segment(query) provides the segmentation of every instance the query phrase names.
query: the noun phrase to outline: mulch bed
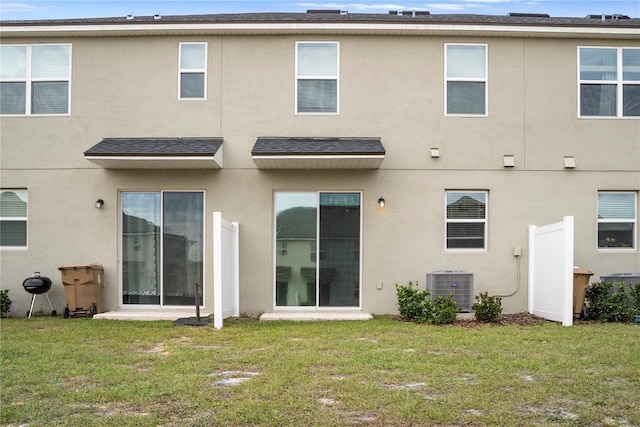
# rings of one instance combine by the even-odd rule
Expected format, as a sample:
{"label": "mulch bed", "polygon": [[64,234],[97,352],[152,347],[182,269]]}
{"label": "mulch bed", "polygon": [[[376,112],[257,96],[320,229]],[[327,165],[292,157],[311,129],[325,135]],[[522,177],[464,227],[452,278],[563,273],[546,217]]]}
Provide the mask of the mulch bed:
{"label": "mulch bed", "polygon": [[456,320],[452,325],[456,326],[471,327],[476,327],[486,325],[513,325],[528,326],[537,325],[548,321],[545,319],[526,312],[521,313],[502,314],[497,321],[491,323],[478,321],[473,318]]}

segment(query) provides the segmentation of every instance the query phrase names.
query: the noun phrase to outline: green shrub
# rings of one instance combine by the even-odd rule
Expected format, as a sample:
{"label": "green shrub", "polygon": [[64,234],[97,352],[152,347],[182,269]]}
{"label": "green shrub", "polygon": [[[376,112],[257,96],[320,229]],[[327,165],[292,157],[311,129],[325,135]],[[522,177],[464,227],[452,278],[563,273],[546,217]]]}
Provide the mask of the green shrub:
{"label": "green shrub", "polygon": [[632,307],[635,311],[635,315],[640,315],[640,282],[639,282],[634,285],[630,286],[629,291],[630,296],[632,300],[631,303]]}
{"label": "green shrub", "polygon": [[483,322],[496,322],[501,315],[503,310],[500,297],[493,296],[489,296],[487,291],[475,296],[475,302],[472,306],[472,308],[475,313],[476,320]]}
{"label": "green shrub", "polygon": [[0,290],[0,316],[3,317],[8,317],[8,315],[11,309],[11,306],[12,302],[8,295],[9,290]]}
{"label": "green shrub", "polygon": [[[627,293],[624,284],[619,284],[615,285],[611,283],[599,282],[591,284],[586,290],[585,295],[587,319],[598,320],[602,322],[629,322],[633,320],[635,310],[630,297]],[[617,285],[617,289],[613,288]]]}
{"label": "green shrub", "polygon": [[428,323],[439,324],[449,324],[454,322],[457,318],[459,311],[457,304],[452,295],[447,297],[441,296],[437,297],[433,303],[432,315]]}
{"label": "green shrub", "polygon": [[426,322],[428,315],[426,311],[427,304],[430,293],[428,290],[418,290],[418,281],[414,284],[410,281],[408,285],[395,285],[397,294],[399,311],[401,316],[410,321],[417,323],[422,323]]}
{"label": "green shrub", "polygon": [[445,324],[455,322],[459,310],[452,296],[446,297],[441,296],[432,301],[428,290],[418,290],[418,282],[412,283],[410,281],[408,285],[395,285],[398,301],[398,306],[400,314],[405,319],[415,323]]}

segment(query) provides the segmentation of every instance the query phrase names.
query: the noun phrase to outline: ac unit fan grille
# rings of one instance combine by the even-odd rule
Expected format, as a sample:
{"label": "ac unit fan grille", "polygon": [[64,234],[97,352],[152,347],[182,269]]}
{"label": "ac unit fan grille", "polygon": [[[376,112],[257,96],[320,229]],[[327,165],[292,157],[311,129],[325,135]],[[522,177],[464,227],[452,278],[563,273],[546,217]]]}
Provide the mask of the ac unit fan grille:
{"label": "ac unit fan grille", "polygon": [[457,304],[461,312],[471,312],[473,301],[473,274],[455,270],[456,271],[444,271],[427,274],[427,289],[430,291],[430,295],[433,300],[440,296],[447,297],[452,295]]}

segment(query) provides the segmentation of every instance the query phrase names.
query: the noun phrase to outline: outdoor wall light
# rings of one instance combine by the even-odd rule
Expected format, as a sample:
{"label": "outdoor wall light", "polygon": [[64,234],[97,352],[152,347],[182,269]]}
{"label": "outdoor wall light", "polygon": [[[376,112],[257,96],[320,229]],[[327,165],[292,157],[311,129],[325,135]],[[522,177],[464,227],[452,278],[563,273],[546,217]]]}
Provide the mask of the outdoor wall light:
{"label": "outdoor wall light", "polygon": [[100,209],[102,209],[104,204],[104,200],[102,199],[97,199],[95,203],[95,208]]}
{"label": "outdoor wall light", "polygon": [[381,197],[381,198],[378,199],[378,205],[380,208],[384,208],[385,206],[385,199]]}

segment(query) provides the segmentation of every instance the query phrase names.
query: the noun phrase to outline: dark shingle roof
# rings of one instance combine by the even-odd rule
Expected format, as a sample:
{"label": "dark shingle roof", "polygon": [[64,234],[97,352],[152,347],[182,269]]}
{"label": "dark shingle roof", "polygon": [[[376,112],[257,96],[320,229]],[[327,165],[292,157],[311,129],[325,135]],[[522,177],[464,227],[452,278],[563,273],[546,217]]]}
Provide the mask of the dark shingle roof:
{"label": "dark shingle roof", "polygon": [[360,138],[310,137],[259,137],[256,142],[251,152],[253,156],[270,155],[319,155],[323,154],[336,155],[355,154],[364,155],[377,154],[375,155],[385,154],[385,150],[381,142],[380,138]]}
{"label": "dark shingle roof", "polygon": [[313,13],[253,13],[153,16],[86,18],[44,20],[0,21],[4,25],[70,25],[77,24],[81,25],[92,24],[140,24],[147,25],[152,24],[183,23],[235,23],[320,22],[363,23],[367,22],[386,23],[425,23],[513,25],[570,26],[623,26],[640,27],[640,18],[632,18],[622,15],[588,15],[584,17],[548,17],[543,14],[535,14],[513,13],[506,15],[448,14],[429,14],[418,10],[414,15],[410,12],[397,13],[350,13],[334,11],[313,11]]}
{"label": "dark shingle roof", "polygon": [[84,152],[86,157],[97,156],[208,156],[212,156],[221,148],[223,138],[105,138],[99,143]]}

